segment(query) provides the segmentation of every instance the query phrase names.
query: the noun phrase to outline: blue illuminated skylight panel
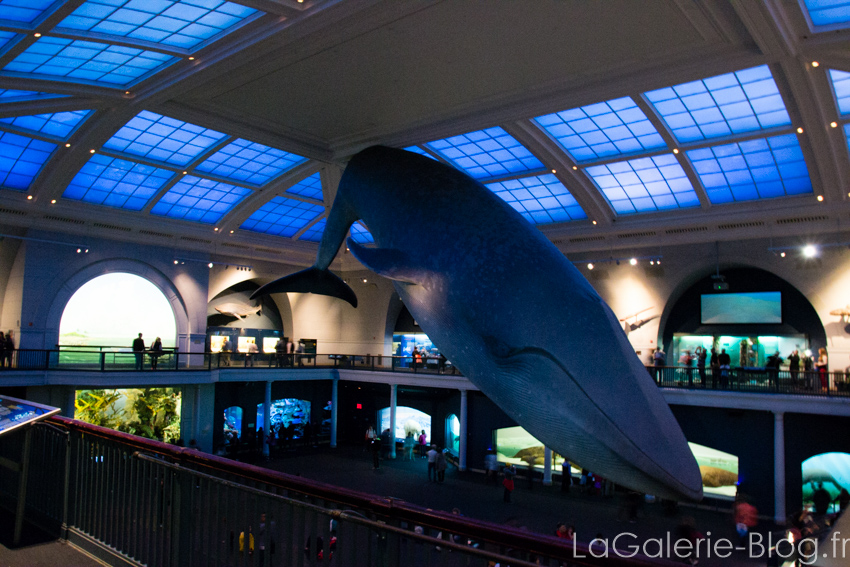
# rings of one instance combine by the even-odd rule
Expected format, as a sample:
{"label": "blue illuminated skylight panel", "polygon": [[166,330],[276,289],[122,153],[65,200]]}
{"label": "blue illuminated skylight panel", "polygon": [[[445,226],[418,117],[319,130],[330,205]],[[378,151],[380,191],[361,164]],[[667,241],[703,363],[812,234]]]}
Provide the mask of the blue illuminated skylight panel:
{"label": "blue illuminated skylight panel", "polygon": [[17,36],[15,33],[3,30],[0,30],[0,51],[4,50]]}
{"label": "blue illuminated skylight panel", "polygon": [[239,228],[284,237],[292,237],[325,210],[323,206],[284,197],[277,196],[265,204],[252,214]]}
{"label": "blue illuminated skylight panel", "polygon": [[71,95],[66,95],[51,93],[5,89],[1,89],[0,92],[0,104],[4,103],[39,99],[56,98],[60,98],[69,96]]}
{"label": "blue illuminated skylight panel", "polygon": [[190,220],[209,224],[213,224],[217,222],[252,191],[249,189],[211,180],[201,178],[190,175],[186,175],[163,195],[157,203],[150,209],[152,214],[178,219]]}
{"label": "blue illuminated skylight panel", "polygon": [[366,244],[373,243],[374,239],[370,232],[358,221],[353,224],[350,229],[350,233],[352,240],[359,244]]}
{"label": "blue illuminated skylight panel", "polygon": [[0,118],[0,121],[14,126],[21,129],[56,137],[64,140],[68,138],[85,119],[93,112],[89,110],[77,110],[79,111],[60,112],[49,114],[34,115]]}
{"label": "blue illuminated skylight panel", "polygon": [[485,179],[540,170],[546,168],[534,155],[500,127],[495,127],[427,143],[427,147],[476,179]]}
{"label": "blue illuminated skylight panel", "polygon": [[424,156],[434,160],[439,161],[432,155],[423,149],[418,146],[411,146],[404,148],[404,150]]}
{"label": "blue illuminated skylight panel", "polygon": [[790,125],[791,121],[775,82],[767,65],[757,67],[644,93],[646,97],[668,126],[678,141],[682,143],[709,139],[747,132]]}
{"label": "blue illuminated skylight panel", "polygon": [[246,19],[260,13],[253,9],[233,3],[216,0],[189,0],[181,1],[159,0],[87,0],[57,26],[62,31],[80,31],[152,42],[177,48],[192,49],[209,40],[217,39]]}
{"label": "blue illuminated skylight panel", "polygon": [[327,220],[326,218],[322,218],[305,230],[299,238],[299,240],[304,240],[314,242],[319,242],[321,241]]}
{"label": "blue illuminated skylight panel", "polygon": [[137,211],[143,209],[148,203],[175,174],[170,171],[126,160],[96,154],[85,164],[72,180],[62,195],[65,198],[79,200],[90,203]]}
{"label": "blue illuminated skylight panel", "polygon": [[161,115],[147,111],[142,111],[132,119],[104,144],[104,148],[184,167],[216,143],[225,138],[225,134]]}
{"label": "blue illuminated skylight panel", "polygon": [[687,156],[693,165],[712,203],[717,204],[812,193],[813,189],[801,148],[795,134],[780,136],[689,151]]}
{"label": "blue illuminated skylight panel", "polygon": [[287,189],[286,192],[291,194],[322,201],[323,197],[320,173],[317,172]]}
{"label": "blue illuminated skylight panel", "polygon": [[53,37],[41,37],[2,69],[5,72],[21,74],[38,78],[55,79],[64,79],[78,82],[100,84],[118,87],[126,87],[160,70],[178,59],[171,56],[156,52],[89,41],[75,40]]}
{"label": "blue illuminated skylight panel", "polygon": [[533,224],[543,224],[583,219],[587,217],[580,205],[561,182],[552,174],[547,174],[487,184],[488,188],[504,200],[523,216]]}
{"label": "blue illuminated skylight panel", "polygon": [[50,143],[7,132],[0,132],[0,187],[21,191],[26,191],[43,166],[48,160],[57,146]]}
{"label": "blue illuminated skylight panel", "polygon": [[564,149],[578,162],[592,161],[602,158],[652,150],[665,147],[665,142],[643,112],[629,96],[604,102],[581,107],[535,118],[535,122],[557,140]]}
{"label": "blue illuminated skylight panel", "polygon": [[47,10],[57,1],[55,0],[0,0],[0,20],[4,20],[14,22],[21,24],[32,24],[37,20],[44,15]]}
{"label": "blue illuminated skylight panel", "polygon": [[850,23],[850,0],[804,0],[813,25],[818,26],[845,24]]}
{"label": "blue illuminated skylight panel", "polygon": [[830,70],[829,73],[840,115],[844,116],[850,113],[850,73],[836,70]]}
{"label": "blue illuminated skylight panel", "polygon": [[601,190],[615,211],[619,214],[638,213],[699,206],[699,200],[690,182],[674,155],[664,155],[589,167],[584,170]]}
{"label": "blue illuminated skylight panel", "polygon": [[249,183],[256,185],[261,185],[299,164],[305,162],[307,158],[243,139],[237,139],[220,150],[196,167],[196,170],[210,173],[221,177]]}

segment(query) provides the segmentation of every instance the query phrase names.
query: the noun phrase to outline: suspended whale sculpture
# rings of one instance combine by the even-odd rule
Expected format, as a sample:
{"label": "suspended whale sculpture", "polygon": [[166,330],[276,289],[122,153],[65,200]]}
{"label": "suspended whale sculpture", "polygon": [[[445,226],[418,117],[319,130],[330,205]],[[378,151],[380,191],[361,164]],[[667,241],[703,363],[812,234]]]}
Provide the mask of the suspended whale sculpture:
{"label": "suspended whale sculpture", "polygon": [[231,316],[239,319],[243,319],[254,314],[262,314],[262,305],[253,306],[243,303],[225,303],[214,307],[215,310],[221,314]]}
{"label": "suspended whale sculpture", "polygon": [[551,449],[621,485],[665,498],[702,498],[701,474],[677,421],[627,339],[618,319],[586,280],[551,242],[499,197],[461,171],[414,153],[383,147],[371,147],[352,157],[342,177],[313,267],[271,282],[257,290],[251,298],[278,292],[310,292],[338,297],[357,307],[355,293],[328,269],[354,221],[362,220],[374,238],[375,248],[365,248],[349,238],[346,244],[357,259],[368,268],[393,281],[395,289],[424,332],[466,377],[517,423]]}

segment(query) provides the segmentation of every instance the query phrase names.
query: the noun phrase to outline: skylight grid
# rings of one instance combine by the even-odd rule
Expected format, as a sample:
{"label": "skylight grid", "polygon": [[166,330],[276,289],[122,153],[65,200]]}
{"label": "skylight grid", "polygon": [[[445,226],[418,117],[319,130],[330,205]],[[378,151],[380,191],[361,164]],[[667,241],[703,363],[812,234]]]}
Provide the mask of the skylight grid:
{"label": "skylight grid", "polygon": [[0,0],[0,20],[15,22],[21,24],[27,24],[31,25],[43,16],[48,9],[57,1],[55,0]]}
{"label": "skylight grid", "polygon": [[651,103],[680,143],[691,142],[790,125],[791,121],[775,82],[767,65],[757,67],[644,93],[647,99]]}
{"label": "skylight grid", "polygon": [[0,51],[4,50],[18,35],[10,31],[0,30]]}
{"label": "skylight grid", "polygon": [[829,73],[830,78],[838,107],[839,113],[842,116],[850,114],[850,73],[831,69]]}
{"label": "skylight grid", "polygon": [[291,238],[300,230],[325,211],[323,206],[278,196],[277,196],[254,212],[240,227],[240,229]]}
{"label": "skylight grid", "polygon": [[533,120],[559,143],[576,162],[586,162],[608,157],[643,152],[665,147],[666,143],[642,111],[629,96],[608,101],[538,117]]}
{"label": "skylight grid", "polygon": [[63,98],[71,95],[68,95],[42,92],[26,91],[3,89],[0,92],[0,104],[12,102],[51,98]]}
{"label": "skylight grid", "polygon": [[812,193],[813,189],[801,148],[795,134],[780,136],[689,151],[686,155],[693,165],[712,203],[719,204]]}
{"label": "skylight grid", "polygon": [[465,134],[427,143],[426,146],[476,179],[487,179],[544,169],[545,167],[534,155],[500,127],[495,127]]}
{"label": "skylight grid", "polygon": [[323,200],[323,194],[320,173],[317,172],[287,189],[286,193],[297,195],[302,197],[315,199],[321,201]]}
{"label": "skylight grid", "polygon": [[187,0],[183,1],[155,0],[88,0],[62,21],[56,28],[66,31],[86,32],[152,42],[166,46],[190,50],[209,40],[218,39],[246,19],[260,12],[234,3],[215,0]]}
{"label": "skylight grid", "polygon": [[125,125],[104,144],[104,148],[171,164],[185,166],[227,136],[225,134],[151,112],[142,111]]}
{"label": "skylight grid", "polygon": [[71,181],[61,197],[90,203],[135,211],[142,210],[159,191],[175,174],[170,171],[122,159],[113,158],[100,154],[92,156]]}
{"label": "skylight grid", "polygon": [[278,176],[299,164],[305,162],[307,158],[243,139],[237,139],[220,150],[200,164],[195,169],[225,178],[248,183],[259,186]]}
{"label": "skylight grid", "polygon": [[168,191],[151,209],[151,214],[211,224],[216,223],[252,191],[249,189],[190,175],[186,175],[172,187]]}
{"label": "skylight grid", "polygon": [[843,24],[850,23],[850,0],[804,0],[811,20],[813,25],[820,26]]}
{"label": "skylight grid", "polygon": [[77,110],[79,111],[59,112],[55,113],[12,117],[0,118],[0,122],[6,123],[21,129],[59,138],[63,140],[67,139],[87,117],[91,114],[91,110]]}
{"label": "skylight grid", "polygon": [[350,227],[350,236],[357,244],[366,244],[373,243],[374,239],[370,232],[358,221]]}
{"label": "skylight grid", "polygon": [[26,191],[49,158],[57,146],[50,143],[7,132],[0,132],[0,187],[20,191]]}
{"label": "skylight grid", "polygon": [[503,199],[532,224],[544,224],[574,220],[587,219],[586,214],[567,188],[552,174],[547,174],[487,184],[487,188]]}
{"label": "skylight grid", "polygon": [[440,161],[432,155],[420,147],[415,145],[404,148],[404,150],[424,156],[436,161]]}
{"label": "skylight grid", "polygon": [[177,60],[177,58],[165,54],[133,48],[80,40],[74,40],[52,37],[41,37],[2,69],[4,72],[17,73],[37,78],[44,78],[53,80],[62,79],[85,83],[102,84],[115,87],[126,87],[145,78]]}
{"label": "skylight grid", "polygon": [[699,200],[687,176],[673,154],[663,155],[588,167],[584,170],[592,179],[618,214],[628,214],[666,210],[699,206]]}
{"label": "skylight grid", "polygon": [[322,238],[324,230],[326,226],[327,220],[326,218],[322,218],[315,223],[302,233],[298,240],[302,240],[314,242],[320,242]]}

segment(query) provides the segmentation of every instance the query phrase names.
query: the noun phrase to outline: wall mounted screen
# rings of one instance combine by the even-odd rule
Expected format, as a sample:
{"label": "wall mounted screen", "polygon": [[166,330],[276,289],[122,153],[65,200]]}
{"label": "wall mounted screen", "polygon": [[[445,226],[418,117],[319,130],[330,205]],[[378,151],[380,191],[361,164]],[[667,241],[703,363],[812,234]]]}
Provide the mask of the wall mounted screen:
{"label": "wall mounted screen", "polygon": [[750,293],[737,293],[705,294],[701,295],[701,324],[777,324],[782,323],[781,300],[781,292],[754,292]]}

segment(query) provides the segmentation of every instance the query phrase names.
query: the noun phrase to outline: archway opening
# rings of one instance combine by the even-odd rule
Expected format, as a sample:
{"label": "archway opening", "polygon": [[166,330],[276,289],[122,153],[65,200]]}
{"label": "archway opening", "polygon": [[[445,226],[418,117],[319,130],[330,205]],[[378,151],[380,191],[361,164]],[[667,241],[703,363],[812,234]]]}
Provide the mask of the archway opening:
{"label": "archway opening", "polygon": [[63,346],[93,347],[100,346],[129,348],[140,331],[147,345],[151,345],[156,337],[160,337],[164,348],[176,347],[176,323],[173,309],[163,292],[148,280],[136,275],[122,272],[103,275],[93,278],[80,287],[69,300],[62,313],[59,332],[59,344]]}
{"label": "archway opening", "polygon": [[431,416],[417,409],[405,406],[396,406],[396,420],[394,425],[391,429],[390,420],[390,408],[388,407],[379,410],[378,422],[380,427],[379,434],[389,429],[394,432],[394,439],[398,442],[404,441],[408,433],[412,433],[415,439],[424,430],[426,434],[426,438],[429,445],[432,441],[431,432]]}
{"label": "archway opening", "polygon": [[829,452],[813,456],[802,462],[802,506],[811,506],[816,514],[820,514],[838,512],[842,501],[847,505],[850,501],[850,453]]}

